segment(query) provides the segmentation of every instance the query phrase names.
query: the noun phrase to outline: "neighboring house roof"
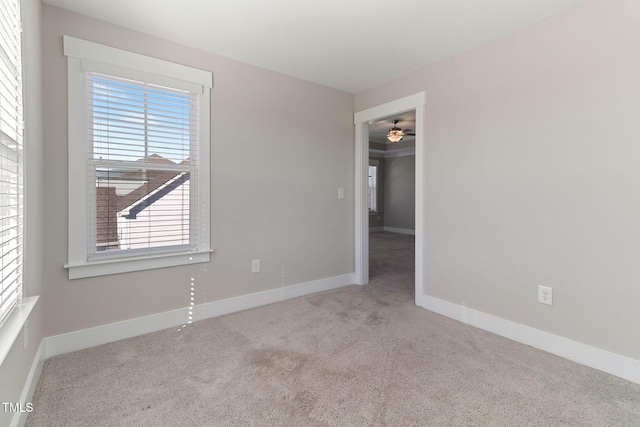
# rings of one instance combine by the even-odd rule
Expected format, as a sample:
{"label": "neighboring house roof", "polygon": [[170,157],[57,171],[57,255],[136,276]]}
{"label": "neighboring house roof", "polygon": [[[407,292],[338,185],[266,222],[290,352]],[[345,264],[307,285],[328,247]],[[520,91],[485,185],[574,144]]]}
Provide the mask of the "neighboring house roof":
{"label": "neighboring house roof", "polygon": [[[161,187],[166,185],[173,180],[180,174],[174,171],[152,170],[146,172],[143,177],[140,173],[136,172],[122,174],[118,179],[125,180],[145,180],[147,184],[143,185],[124,195],[118,196],[117,203],[117,210],[121,211],[143,199]],[[147,157],[147,163],[153,163],[175,165],[176,163],[155,153]],[[180,163],[180,165],[188,165],[191,159],[188,158]]]}
{"label": "neighboring house roof", "polygon": [[174,190],[191,178],[189,173],[180,173],[174,177],[148,196],[128,208],[123,209],[122,211],[129,211],[128,215],[122,215],[127,219],[136,219],[137,214]]}

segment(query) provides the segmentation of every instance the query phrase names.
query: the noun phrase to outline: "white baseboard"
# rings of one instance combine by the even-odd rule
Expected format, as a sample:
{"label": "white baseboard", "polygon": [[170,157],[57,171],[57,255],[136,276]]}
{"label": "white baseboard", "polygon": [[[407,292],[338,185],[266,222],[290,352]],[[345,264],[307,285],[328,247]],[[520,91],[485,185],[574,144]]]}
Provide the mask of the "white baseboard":
{"label": "white baseboard", "polygon": [[[19,402],[24,404],[31,402],[39,379],[42,371],[46,354],[46,342],[45,339],[41,340],[41,341],[31,367],[22,392]],[[26,412],[16,412],[10,424],[11,427],[23,427],[26,423],[28,413]]]}
{"label": "white baseboard", "polygon": [[415,298],[418,305],[428,310],[513,340],[528,345],[573,361],[608,373],[635,383],[640,384],[640,361],[536,329],[459,305],[426,295]]}
{"label": "white baseboard", "polygon": [[415,235],[415,230],[411,229],[409,229],[390,227],[384,226],[384,231],[398,233],[402,234]]}
{"label": "white baseboard", "polygon": [[[189,307],[183,308],[85,329],[45,338],[46,342],[46,356],[50,357],[152,332],[180,326],[188,322]],[[192,312],[193,321],[203,320],[209,318],[256,307],[305,295],[355,284],[355,273],[342,275],[265,291],[202,304],[194,306]]]}
{"label": "white baseboard", "polygon": [[369,228],[369,232],[380,232],[385,231],[384,228],[385,227],[380,226],[378,227],[371,227]]}

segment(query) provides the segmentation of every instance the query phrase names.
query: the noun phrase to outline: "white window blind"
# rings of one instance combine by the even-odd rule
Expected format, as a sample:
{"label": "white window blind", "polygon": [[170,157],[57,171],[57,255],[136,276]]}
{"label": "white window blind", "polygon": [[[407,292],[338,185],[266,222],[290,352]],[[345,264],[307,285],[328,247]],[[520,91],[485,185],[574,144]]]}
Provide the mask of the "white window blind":
{"label": "white window blind", "polygon": [[368,168],[368,210],[371,212],[378,212],[378,203],[377,199],[378,197],[377,188],[377,175],[378,165],[370,165]]}
{"label": "white window blind", "polygon": [[2,0],[0,8],[0,179],[0,208],[2,212],[0,251],[0,324],[5,319],[15,305],[21,301],[22,295],[23,232],[22,141],[23,124],[22,117],[21,39],[19,5],[18,0]]}
{"label": "white window blind", "polygon": [[186,91],[87,71],[87,134],[89,160],[89,181],[96,184],[89,186],[89,208],[88,253],[90,259],[103,258],[160,252],[197,249],[198,202],[197,198],[198,150],[198,95]]}

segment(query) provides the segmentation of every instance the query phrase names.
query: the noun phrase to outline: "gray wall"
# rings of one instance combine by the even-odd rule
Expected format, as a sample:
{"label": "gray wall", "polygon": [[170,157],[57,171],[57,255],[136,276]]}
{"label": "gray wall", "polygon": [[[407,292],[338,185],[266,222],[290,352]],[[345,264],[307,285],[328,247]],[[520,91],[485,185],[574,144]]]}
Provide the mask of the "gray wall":
{"label": "gray wall", "polygon": [[[48,73],[44,88],[44,128],[46,136],[44,175],[46,183],[44,201],[44,274],[46,278],[46,335],[54,335],[189,306],[190,277],[195,278],[197,304],[354,272],[354,158],[353,95],[206,53],[49,6],[43,5],[43,64]],[[69,281],[63,266],[66,262],[67,244],[67,89],[66,59],[62,52],[62,34],[68,35],[207,70],[214,72],[214,88],[212,92],[212,246],[216,250],[210,263]],[[262,273],[251,274],[251,261],[254,257],[262,259]],[[345,188],[345,199],[337,199],[337,187]]]}
{"label": "gray wall", "polygon": [[[640,78],[639,2],[635,0],[593,0],[521,31],[356,95],[356,112],[421,91],[427,91],[424,199],[425,228],[424,293],[432,296],[609,351],[640,360],[640,324],[638,320],[640,293],[640,196],[640,143]],[[537,303],[537,285],[552,286],[555,305],[547,306]]]}
{"label": "gray wall", "polygon": [[390,157],[385,159],[384,190],[384,208],[385,214],[383,226],[408,230],[415,230],[415,154],[410,156]]}
{"label": "gray wall", "polygon": [[[42,197],[43,193],[42,164],[42,83],[40,35],[41,4],[39,0],[22,0],[24,85],[25,152],[25,166],[24,170],[26,191],[25,200],[24,281],[24,296],[40,295],[43,293],[42,282]],[[19,402],[25,384],[43,336],[43,307],[42,298],[34,308],[28,322],[27,332],[23,329],[0,367],[0,402]],[[0,410],[0,425],[6,426],[10,425],[15,414]],[[24,333],[28,333],[28,346],[24,347]]]}
{"label": "gray wall", "polygon": [[369,215],[369,228],[376,228],[383,227],[384,225],[384,212],[377,212],[379,213]]}

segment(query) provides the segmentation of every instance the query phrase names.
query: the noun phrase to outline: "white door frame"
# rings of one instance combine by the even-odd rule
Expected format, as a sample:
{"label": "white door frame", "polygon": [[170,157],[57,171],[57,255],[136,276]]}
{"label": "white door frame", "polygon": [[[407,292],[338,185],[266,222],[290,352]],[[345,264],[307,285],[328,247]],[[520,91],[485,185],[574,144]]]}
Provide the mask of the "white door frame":
{"label": "white door frame", "polygon": [[424,251],[424,180],[425,166],[424,143],[424,118],[426,99],[426,92],[422,92],[354,113],[355,132],[355,276],[356,284],[363,285],[369,283],[369,225],[367,195],[368,189],[369,134],[368,126],[370,121],[412,110],[416,112],[415,139],[416,166],[415,171],[415,301],[418,306],[424,293],[423,257]]}

